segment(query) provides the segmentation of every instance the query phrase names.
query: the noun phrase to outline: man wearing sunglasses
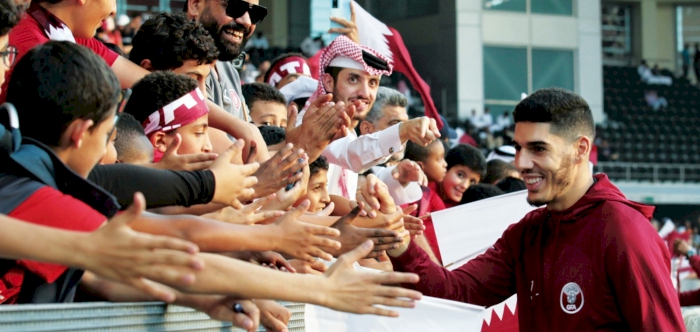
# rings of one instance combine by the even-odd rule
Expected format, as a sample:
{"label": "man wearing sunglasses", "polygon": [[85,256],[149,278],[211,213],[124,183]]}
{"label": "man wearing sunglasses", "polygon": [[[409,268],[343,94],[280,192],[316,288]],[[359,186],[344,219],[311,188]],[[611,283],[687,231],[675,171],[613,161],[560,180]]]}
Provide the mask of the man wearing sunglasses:
{"label": "man wearing sunglasses", "polygon": [[219,59],[207,81],[207,97],[232,114],[249,122],[249,115],[242,95],[240,77],[232,62],[240,55],[246,43],[255,31],[256,24],[261,22],[267,14],[267,8],[258,5],[258,0],[243,1],[239,0],[188,0],[185,9],[190,17],[199,21],[214,38],[220,53]]}

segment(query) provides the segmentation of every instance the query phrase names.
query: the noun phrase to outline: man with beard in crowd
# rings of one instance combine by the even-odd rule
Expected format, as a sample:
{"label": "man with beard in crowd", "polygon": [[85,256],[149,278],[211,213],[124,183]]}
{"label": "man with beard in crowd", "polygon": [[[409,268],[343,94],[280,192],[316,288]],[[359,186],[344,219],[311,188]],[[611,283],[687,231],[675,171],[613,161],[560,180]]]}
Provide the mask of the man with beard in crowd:
{"label": "man with beard in crowd", "polygon": [[[370,209],[379,209],[379,202],[371,198],[376,192],[373,180],[358,186],[358,175],[373,166],[383,162],[394,153],[400,151],[409,139],[424,146],[440,135],[433,118],[422,117],[395,124],[384,130],[372,134],[357,136],[354,129],[368,113],[374,104],[382,75],[391,75],[393,66],[382,54],[365,46],[357,44],[345,36],[339,36],[323,52],[319,63],[320,71],[318,89],[309,99],[307,105],[323,98],[328,98],[327,92],[332,92],[332,100],[325,99],[339,107],[347,106],[354,115],[351,122],[346,128],[346,136],[336,140],[326,147],[322,154],[332,165],[328,173],[329,191],[336,203],[336,209],[347,205],[342,203],[343,199],[355,200],[356,190],[361,192],[363,198],[367,202],[366,207]],[[300,114],[297,122],[301,121],[306,116]],[[371,175],[368,179],[377,179]],[[335,211],[342,214],[347,211]]]}
{"label": "man with beard in crowd", "polygon": [[452,272],[433,263],[425,252],[407,237],[399,248],[388,252],[395,270],[420,274],[420,282],[412,287],[428,295],[485,306],[492,306],[505,300],[514,294],[518,295],[518,318],[520,331],[597,331],[606,330],[629,331],[680,331],[685,329],[678,298],[670,278],[670,255],[664,243],[649,223],[654,208],[627,200],[604,174],[592,175],[588,162],[595,135],[592,113],[586,101],[576,94],[555,87],[537,91],[519,103],[514,112],[515,127],[516,165],[527,185],[527,201],[534,206],[546,206],[530,212],[519,222],[510,226],[496,243],[484,253]]}

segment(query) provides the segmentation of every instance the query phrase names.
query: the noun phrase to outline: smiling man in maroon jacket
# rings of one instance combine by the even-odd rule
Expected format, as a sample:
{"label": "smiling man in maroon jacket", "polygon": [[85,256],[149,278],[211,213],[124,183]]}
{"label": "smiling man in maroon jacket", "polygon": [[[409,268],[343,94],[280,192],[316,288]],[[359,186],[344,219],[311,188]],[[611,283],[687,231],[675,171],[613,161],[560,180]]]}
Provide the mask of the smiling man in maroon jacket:
{"label": "smiling man in maroon jacket", "polygon": [[584,99],[566,90],[551,88],[537,91],[519,103],[514,112],[515,123],[516,165],[527,183],[529,203],[536,206],[547,206],[529,213],[519,222],[510,226],[489,250],[454,271],[449,271],[433,263],[425,252],[408,239],[398,249],[388,252],[395,269],[419,274],[421,279],[417,285],[405,285],[428,295],[485,306],[494,305],[517,293],[520,331],[685,331],[678,298],[670,278],[670,258],[668,250],[649,222],[654,208],[629,201],[603,174],[592,176],[588,163],[595,132],[591,111]]}

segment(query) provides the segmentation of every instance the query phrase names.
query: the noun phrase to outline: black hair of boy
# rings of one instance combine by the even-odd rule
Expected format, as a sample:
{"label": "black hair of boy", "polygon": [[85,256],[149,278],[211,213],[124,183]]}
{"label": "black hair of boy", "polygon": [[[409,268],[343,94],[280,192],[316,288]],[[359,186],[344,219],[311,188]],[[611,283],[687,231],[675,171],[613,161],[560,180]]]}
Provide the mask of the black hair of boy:
{"label": "black hair of boy", "polygon": [[283,94],[279,90],[268,84],[264,83],[248,83],[241,86],[243,96],[247,105],[249,109],[252,109],[255,102],[258,101],[272,102],[279,103],[286,106],[286,100]]}
{"label": "black hair of boy", "polygon": [[312,177],[317,174],[320,170],[329,170],[329,164],[324,156],[319,156],[316,160],[309,164],[310,176],[311,177]]}
{"label": "black hair of boy", "polygon": [[181,67],[187,60],[198,60],[199,65],[212,63],[218,59],[219,52],[214,39],[202,25],[194,20],[189,19],[185,13],[170,14],[162,13],[151,18],[144,22],[134,37],[132,43],[132,49],[128,59],[140,66],[142,61],[148,59],[153,70],[171,70]]}
{"label": "black hair of boy", "polygon": [[460,204],[464,204],[478,201],[484,199],[501,195],[505,194],[505,192],[497,187],[491,184],[479,183],[470,186],[463,194]]}
{"label": "black hair of boy", "polygon": [[473,172],[480,174],[482,179],[484,177],[486,170],[486,163],[485,158],[482,152],[476,148],[470,145],[460,144],[451,149],[446,153],[445,160],[447,164],[447,170],[448,170],[455,166],[460,165],[467,167]]}
{"label": "black hair of boy", "polygon": [[275,145],[283,142],[286,138],[286,132],[285,128],[274,126],[261,126],[258,127],[263,138],[267,146]]}
{"label": "black hair of boy", "polygon": [[105,61],[89,49],[71,42],[50,41],[32,49],[16,63],[7,90],[7,100],[17,108],[20,123],[29,124],[21,127],[22,135],[34,139],[51,147],[59,146],[63,132],[70,123],[78,119],[94,120],[93,129],[115,112],[120,96],[120,84],[115,74],[107,65]]}
{"label": "black hair of boy", "polygon": [[0,36],[4,36],[8,34],[13,27],[17,25],[24,11],[24,6],[16,4],[14,0],[2,0],[0,3]]}
{"label": "black hair of boy", "polygon": [[514,123],[524,122],[543,123],[551,123],[550,132],[558,136],[566,138],[572,142],[580,136],[584,135],[588,137],[593,141],[595,137],[595,126],[591,110],[587,102],[581,97],[572,92],[559,88],[544,88],[536,91],[520,102],[516,107],[513,113]]}
{"label": "black hair of boy", "polygon": [[517,178],[507,177],[496,184],[497,187],[507,193],[519,191],[527,189],[526,185],[524,181]]}
{"label": "black hair of boy", "polygon": [[157,71],[147,75],[136,83],[132,88],[132,94],[124,109],[124,113],[132,114],[138,122],[142,123],[154,112],[194,90],[198,87],[197,81],[188,76],[180,74],[176,74],[170,71]]}
{"label": "black hair of boy", "polygon": [[[292,52],[287,52],[289,53],[284,53],[279,55],[272,60],[269,68],[273,68],[281,61],[285,60],[286,58],[293,57],[300,57],[306,59],[308,59],[302,53]],[[269,82],[270,76],[272,74],[270,70],[268,70],[265,74],[263,80],[265,82]]]}
{"label": "black hair of boy", "polygon": [[404,159],[408,159],[417,162],[425,162],[430,154],[429,146],[435,143],[435,141],[427,146],[424,146],[417,144],[410,140],[408,140],[404,152]]}
{"label": "black hair of boy", "polygon": [[499,179],[503,179],[513,172],[518,172],[516,167],[512,164],[499,159],[493,159],[488,161],[486,165],[486,173],[480,182],[483,183],[493,184],[494,181],[498,181]]}
{"label": "black hair of boy", "polygon": [[116,126],[117,130],[116,138],[114,144],[117,154],[119,160],[131,160],[133,150],[139,148],[135,142],[135,139],[139,137],[146,137],[142,124],[135,119],[130,113],[122,113]]}

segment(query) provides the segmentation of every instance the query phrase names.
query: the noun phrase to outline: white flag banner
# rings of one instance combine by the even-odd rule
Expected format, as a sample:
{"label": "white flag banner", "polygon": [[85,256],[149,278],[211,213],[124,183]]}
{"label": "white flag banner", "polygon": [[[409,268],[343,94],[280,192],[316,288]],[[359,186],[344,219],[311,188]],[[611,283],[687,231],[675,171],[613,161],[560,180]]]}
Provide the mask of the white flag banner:
{"label": "white flag banner", "polygon": [[433,224],[443,263],[449,269],[455,269],[475,257],[484,252],[496,242],[510,225],[518,222],[528,213],[535,209],[526,202],[527,191],[523,190],[478,201],[431,213]]}
{"label": "white flag banner", "polygon": [[480,332],[483,322],[484,308],[464,303],[429,297],[423,297],[413,309],[401,308],[390,308],[400,313],[400,318],[394,318],[371,315],[360,315],[341,312],[315,305],[307,304],[305,310],[305,331],[310,332],[375,332],[414,331],[418,332],[435,331],[451,331]]}

